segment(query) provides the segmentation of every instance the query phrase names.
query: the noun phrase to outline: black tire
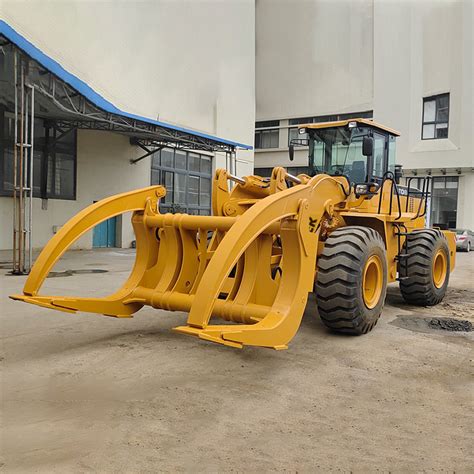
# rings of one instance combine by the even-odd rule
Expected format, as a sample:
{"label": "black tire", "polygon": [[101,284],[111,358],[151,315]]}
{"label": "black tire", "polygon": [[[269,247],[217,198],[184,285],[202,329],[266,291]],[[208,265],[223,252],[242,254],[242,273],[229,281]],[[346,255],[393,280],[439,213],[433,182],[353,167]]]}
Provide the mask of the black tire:
{"label": "black tire", "polygon": [[[378,321],[384,305],[387,287],[387,262],[385,246],[380,234],[371,228],[355,226],[350,226],[337,229],[331,233],[326,242],[322,253],[318,259],[318,269],[315,288],[317,305],[321,319],[326,326],[334,331],[356,335],[364,334],[370,331]],[[365,268],[370,259],[379,262],[377,270],[377,291],[374,295],[372,303],[368,307],[364,298],[363,280],[366,273]]]}
{"label": "black tire", "polygon": [[[440,303],[443,299],[446,293],[449,281],[450,265],[450,257],[449,248],[446,239],[441,231],[434,229],[422,229],[411,232],[408,236],[402,252],[407,254],[406,263],[402,257],[398,264],[398,271],[400,280],[399,284],[401,293],[405,301],[410,304],[420,306],[432,306]],[[437,262],[439,253],[443,254],[446,262],[445,275],[442,283],[436,281],[435,258]]]}

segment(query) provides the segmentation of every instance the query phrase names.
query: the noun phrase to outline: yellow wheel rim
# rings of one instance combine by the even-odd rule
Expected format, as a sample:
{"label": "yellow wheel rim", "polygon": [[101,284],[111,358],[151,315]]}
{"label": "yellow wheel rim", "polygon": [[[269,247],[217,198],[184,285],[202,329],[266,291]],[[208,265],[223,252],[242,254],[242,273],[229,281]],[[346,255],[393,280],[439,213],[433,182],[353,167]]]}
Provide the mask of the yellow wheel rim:
{"label": "yellow wheel rim", "polygon": [[376,255],[372,255],[367,261],[363,270],[362,291],[364,302],[368,309],[373,309],[378,304],[383,288],[383,266],[380,257]]}
{"label": "yellow wheel rim", "polygon": [[447,258],[445,252],[440,248],[436,253],[433,260],[432,272],[433,276],[433,282],[436,288],[441,288],[446,280],[447,270]]}

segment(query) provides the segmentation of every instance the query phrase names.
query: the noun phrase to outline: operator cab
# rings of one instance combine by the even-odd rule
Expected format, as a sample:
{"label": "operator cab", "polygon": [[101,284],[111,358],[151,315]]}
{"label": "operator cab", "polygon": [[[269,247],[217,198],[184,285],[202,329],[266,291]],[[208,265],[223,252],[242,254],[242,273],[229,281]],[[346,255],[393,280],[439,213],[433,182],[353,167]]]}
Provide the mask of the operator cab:
{"label": "operator cab", "polygon": [[398,181],[401,169],[395,165],[395,142],[398,132],[366,119],[352,119],[343,121],[307,124],[299,126],[299,135],[303,138],[292,140],[290,147],[290,160],[293,160],[295,146],[309,146],[308,168],[310,176],[323,173],[334,176],[345,176],[351,184],[358,185],[370,183],[381,184],[386,177],[388,172]]}

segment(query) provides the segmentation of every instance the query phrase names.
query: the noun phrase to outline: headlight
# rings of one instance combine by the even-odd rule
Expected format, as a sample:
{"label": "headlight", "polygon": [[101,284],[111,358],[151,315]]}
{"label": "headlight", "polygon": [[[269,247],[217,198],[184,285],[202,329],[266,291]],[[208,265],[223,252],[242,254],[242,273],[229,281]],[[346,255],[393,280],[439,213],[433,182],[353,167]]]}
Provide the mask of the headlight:
{"label": "headlight", "polygon": [[367,194],[368,188],[369,187],[365,184],[360,184],[355,187],[355,193],[358,194]]}
{"label": "headlight", "polygon": [[299,130],[299,134],[305,134],[306,132],[306,128],[300,128]]}

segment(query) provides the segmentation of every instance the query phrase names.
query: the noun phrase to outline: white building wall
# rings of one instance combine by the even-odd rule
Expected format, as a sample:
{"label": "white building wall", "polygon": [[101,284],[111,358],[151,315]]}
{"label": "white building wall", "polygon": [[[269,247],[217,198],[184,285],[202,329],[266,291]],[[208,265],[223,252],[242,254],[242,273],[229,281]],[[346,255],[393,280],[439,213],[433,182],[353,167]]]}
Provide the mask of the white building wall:
{"label": "white building wall", "polygon": [[[375,60],[374,79],[374,118],[401,131],[397,146],[399,162],[407,169],[420,168],[473,167],[473,86],[472,63],[473,48],[472,43],[472,2],[410,2],[400,3],[376,2],[374,9],[374,56]],[[450,92],[449,139],[421,140],[423,97]],[[471,24],[463,18],[471,16]]]}
{"label": "white building wall", "polygon": [[[401,136],[397,142],[397,161],[403,165],[405,174],[410,177],[415,172],[420,176],[430,173],[434,176],[442,176],[442,168],[448,176],[459,176],[457,219],[457,227],[474,228],[474,213],[471,205],[474,199],[472,170],[474,166],[473,67],[473,3],[460,1],[418,2],[374,2],[374,117],[379,121],[400,130]],[[421,140],[423,98],[446,92],[450,93],[449,132],[447,139]]]}
{"label": "white building wall", "polygon": [[333,1],[309,0],[298,2],[282,0],[256,0],[256,121],[280,119],[279,149],[257,150],[255,160],[256,167],[291,166],[307,166],[307,150],[296,148],[294,162],[288,160],[288,118],[294,118],[370,110],[373,108],[373,0],[362,0],[355,2],[348,0]]}
{"label": "white building wall", "polygon": [[[397,141],[397,159],[410,177],[415,169],[419,177],[428,173],[441,176],[444,168],[448,176],[459,176],[457,226],[474,228],[472,204],[474,200],[472,171],[474,167],[473,43],[474,2],[449,0],[436,2],[411,0],[402,2],[377,0],[352,2],[344,1],[307,0],[300,2],[257,0],[257,17],[256,58],[257,120],[280,120],[280,149],[256,150],[256,168],[278,166],[307,166],[307,149],[296,149],[294,162],[288,160],[288,118],[295,118],[373,110],[375,120],[401,132],[401,136]],[[450,92],[449,139],[421,140],[423,97]]]}
{"label": "white building wall", "polygon": [[210,133],[227,132],[226,138],[245,143],[252,141],[247,127],[240,125],[244,119],[250,121],[254,107],[254,30],[255,7],[253,0],[215,0],[201,1],[185,0],[175,1],[159,0],[90,2],[81,0],[56,1],[46,0],[42,1],[2,0],[0,7],[0,16],[44,52],[87,83],[95,90],[120,108],[129,112]]}
{"label": "white building wall", "polygon": [[474,229],[474,172],[466,173],[459,178],[457,217],[458,221],[457,227],[462,228]]}
{"label": "white building wall", "polygon": [[[120,192],[124,192],[150,185],[150,158],[146,158],[134,165],[130,165],[129,160],[137,157],[143,152],[135,147],[130,146],[128,137],[107,132],[89,131],[79,130],[77,144],[77,185],[75,201],[51,199],[47,199],[47,208],[43,209],[41,199],[34,199],[33,222],[34,248],[43,247],[54,234],[53,229],[57,226],[61,226],[72,216],[95,201]],[[2,220],[2,232],[0,232],[0,249],[8,249],[12,247],[12,198],[0,197],[0,213]],[[130,221],[131,215],[123,215],[122,226],[118,226],[118,243],[123,247],[129,247],[134,236]],[[92,230],[77,241],[71,248],[92,248]]]}
{"label": "white building wall", "polygon": [[257,120],[283,119],[372,109],[373,77],[372,71],[373,55],[373,11],[372,0],[360,0],[318,1],[256,0],[256,68]]}
{"label": "white building wall", "polygon": [[[1,0],[0,17],[35,45],[122,110],[201,131],[246,144],[252,144],[255,117],[255,0],[215,0],[203,1],[181,0],[177,2],[162,0],[87,2],[79,0],[59,1],[41,1]],[[146,159],[135,165],[129,165],[129,159],[144,152],[129,145],[127,137],[99,132],[80,132],[78,142],[77,185],[77,201],[48,200],[48,210],[41,210],[41,200],[34,198],[34,247],[41,247],[51,237],[53,225],[60,225],[85,206],[103,197],[150,184],[150,160]],[[0,198],[0,216],[2,220],[0,235],[0,249],[11,248],[11,198]],[[237,173],[243,175],[253,173],[253,151],[238,151],[237,156]],[[122,245],[128,247],[132,238],[131,228],[123,219]],[[225,167],[225,156],[217,155],[213,167]],[[77,242],[80,247],[91,247],[91,235]]]}

